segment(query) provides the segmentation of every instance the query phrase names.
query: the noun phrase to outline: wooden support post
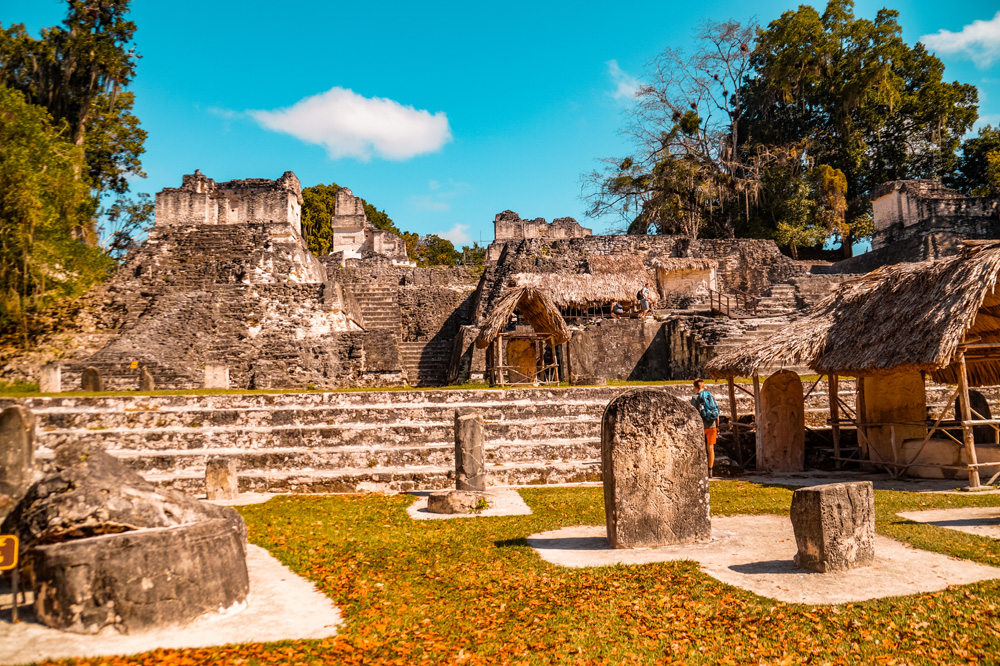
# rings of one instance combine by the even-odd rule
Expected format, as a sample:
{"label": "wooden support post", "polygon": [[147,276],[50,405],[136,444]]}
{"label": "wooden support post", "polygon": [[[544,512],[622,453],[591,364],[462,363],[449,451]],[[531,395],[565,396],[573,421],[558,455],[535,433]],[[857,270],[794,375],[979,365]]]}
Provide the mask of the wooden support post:
{"label": "wooden support post", "polygon": [[840,429],[839,420],[840,416],[839,403],[839,377],[835,373],[828,376],[828,396],[830,403],[831,431],[834,452],[835,464],[837,468],[841,468],[840,435]]}
{"label": "wooden support post", "polygon": [[968,423],[971,419],[971,406],[969,400],[969,394],[967,370],[964,351],[959,352],[959,383],[963,438],[969,467],[968,469],[969,487],[975,489],[980,487],[980,481],[977,457],[972,426]]}
{"label": "wooden support post", "polygon": [[755,465],[759,464],[759,461],[763,460],[762,452],[761,413],[761,391],[758,371],[756,369],[753,374],[754,404],[755,440]]}
{"label": "wooden support post", "polygon": [[743,457],[739,434],[738,410],[736,400],[734,378],[728,375],[727,380],[731,416],[730,419],[731,428],[737,456],[739,464],[744,465]]}
{"label": "wooden support post", "polygon": [[504,359],[502,339],[502,334],[499,334],[496,339],[497,347],[497,355],[496,353],[497,361],[496,366],[498,370],[498,382],[500,387],[504,387]]}
{"label": "wooden support post", "polygon": [[858,376],[856,379],[856,402],[855,406],[856,426],[858,434],[858,441],[863,450],[864,457],[869,460],[871,459],[867,438],[864,427],[864,377]]}

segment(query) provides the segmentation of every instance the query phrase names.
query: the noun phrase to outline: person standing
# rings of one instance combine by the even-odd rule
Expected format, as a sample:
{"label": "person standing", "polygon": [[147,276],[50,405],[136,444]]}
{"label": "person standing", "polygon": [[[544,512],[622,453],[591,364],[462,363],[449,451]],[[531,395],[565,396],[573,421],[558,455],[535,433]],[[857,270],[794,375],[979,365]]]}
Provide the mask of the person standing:
{"label": "person standing", "polygon": [[704,380],[698,379],[693,382],[696,393],[691,400],[691,404],[696,407],[703,422],[708,460],[708,476],[711,477],[715,459],[714,448],[717,440],[718,422],[720,411],[716,401],[712,393],[705,389]]}
{"label": "person standing", "polygon": [[648,288],[644,285],[637,294],[637,298],[639,302],[640,313],[641,319],[645,320],[650,310],[650,302],[649,304],[650,297]]}

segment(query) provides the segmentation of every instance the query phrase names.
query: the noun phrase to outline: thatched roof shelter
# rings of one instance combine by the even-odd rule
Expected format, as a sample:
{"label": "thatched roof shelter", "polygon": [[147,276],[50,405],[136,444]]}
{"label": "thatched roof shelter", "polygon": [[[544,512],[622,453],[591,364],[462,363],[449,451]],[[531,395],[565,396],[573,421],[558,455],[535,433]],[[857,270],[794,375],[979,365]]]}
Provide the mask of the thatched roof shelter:
{"label": "thatched roof shelter", "polygon": [[[585,309],[596,306],[604,306],[616,301],[626,305],[638,304],[637,294],[642,287],[650,286],[647,273],[594,274],[524,273],[513,274],[511,284],[518,287],[528,287],[546,291],[558,307],[565,308],[573,307]],[[655,290],[651,290],[651,297],[655,298]]]}
{"label": "thatched roof shelter", "polygon": [[662,269],[666,271],[683,270],[708,270],[717,267],[719,262],[715,259],[703,258],[681,257],[664,257],[656,256],[650,262],[651,266],[658,269]]}
{"label": "thatched roof shelter", "polygon": [[594,255],[588,254],[586,258],[587,272],[595,275],[645,274],[645,268],[640,258],[634,255]]}
{"label": "thatched roof shelter", "polygon": [[516,287],[506,292],[495,304],[488,315],[476,341],[476,347],[487,348],[498,335],[506,329],[511,316],[518,309],[523,319],[532,326],[536,333],[553,336],[553,344],[558,345],[568,341],[571,335],[570,331],[557,306],[545,291],[530,287]]}
{"label": "thatched roof shelter", "polygon": [[1000,384],[1000,348],[986,349],[987,345],[1000,343],[1000,294],[996,290],[1000,266],[1000,241],[971,241],[965,243],[959,255],[941,260],[890,266],[842,283],[836,292],[817,305],[811,314],[766,340],[746,346],[712,360],[706,368],[713,377],[748,376],[762,367],[803,363],[822,374],[861,376],[920,370],[928,372],[937,382],[955,384],[958,380],[958,353],[965,342],[969,385],[979,386]]}

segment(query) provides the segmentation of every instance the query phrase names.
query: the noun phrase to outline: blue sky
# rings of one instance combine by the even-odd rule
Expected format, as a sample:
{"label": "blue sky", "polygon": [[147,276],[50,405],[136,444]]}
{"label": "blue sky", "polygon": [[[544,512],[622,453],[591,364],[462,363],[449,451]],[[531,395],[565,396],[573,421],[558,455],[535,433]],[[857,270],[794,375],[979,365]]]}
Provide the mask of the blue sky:
{"label": "blue sky", "polygon": [[[493,239],[492,220],[496,213],[509,208],[527,218],[572,216],[601,234],[615,219],[585,219],[580,175],[597,167],[597,158],[627,154],[630,145],[618,134],[629,99],[616,93],[633,78],[641,78],[647,62],[665,48],[690,48],[696,27],[707,19],[769,22],[797,4],[777,1],[685,3],[508,2],[498,5],[481,3],[327,2],[134,0],[132,16],[138,25],[137,46],[142,56],[135,81],[136,112],[149,134],[143,164],[149,178],[134,182],[132,190],[150,192],[180,185],[181,175],[199,168],[214,180],[277,176],[292,169],[305,186],[335,181],[387,211],[400,228],[421,233],[439,233],[459,243]],[[953,34],[937,38],[935,50],[947,66],[946,78],[975,84],[980,90],[980,114],[985,122],[1000,123],[1000,14],[995,0],[938,2],[912,0],[895,4],[908,43],[943,30]],[[0,0],[0,24],[24,22],[32,33],[59,22],[65,14],[62,0]],[[855,15],[871,18],[885,3],[857,2]]]}

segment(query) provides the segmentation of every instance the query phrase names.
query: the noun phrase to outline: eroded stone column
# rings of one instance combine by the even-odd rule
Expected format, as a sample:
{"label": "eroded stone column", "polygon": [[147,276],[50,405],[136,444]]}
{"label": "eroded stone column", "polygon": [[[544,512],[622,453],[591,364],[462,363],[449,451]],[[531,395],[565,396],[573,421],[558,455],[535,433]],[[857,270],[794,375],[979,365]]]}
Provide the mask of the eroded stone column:
{"label": "eroded stone column", "polygon": [[874,543],[875,535],[873,485],[868,481],[829,484],[794,490],[790,514],[798,550],[794,559],[796,566],[820,572],[834,572],[872,565],[875,559]]}
{"label": "eroded stone column", "polygon": [[39,384],[39,391],[42,393],[57,393],[61,392],[61,367],[57,362],[44,365],[41,369]]}
{"label": "eroded stone column", "polygon": [[217,457],[209,460],[206,464],[206,477],[205,479],[207,500],[228,500],[235,499],[239,496],[237,467],[235,459],[230,457]]}
{"label": "eroded stone column", "polygon": [[16,500],[28,489],[34,479],[35,443],[35,419],[33,413],[23,406],[16,405],[7,408],[0,412],[0,493]]}
{"label": "eroded stone column", "polygon": [[761,394],[761,418],[760,429],[761,445],[756,467],[758,471],[783,472],[800,472],[804,470],[805,454],[804,438],[805,434],[803,389],[801,381],[796,373],[789,371],[781,371],[771,376],[764,382]]}
{"label": "eroded stone column", "polygon": [[139,382],[139,391],[153,391],[155,387],[155,382],[153,377],[149,370],[145,366],[140,369]]}
{"label": "eroded stone column", "polygon": [[487,474],[485,464],[484,441],[484,422],[482,416],[478,414],[463,414],[456,410],[455,415],[455,448],[456,486],[457,490],[474,491],[482,491],[486,489],[487,483]]}
{"label": "eroded stone column", "polygon": [[702,421],[692,405],[662,391],[641,389],[623,394],[608,404],[602,420],[602,466],[608,542],[614,548],[654,547],[699,541],[711,537],[707,455]]}
{"label": "eroded stone column", "polygon": [[84,369],[81,376],[81,391],[90,392],[99,392],[103,391],[103,383],[100,371],[95,367],[91,366]]}
{"label": "eroded stone column", "polygon": [[228,389],[230,384],[229,379],[229,367],[217,364],[207,364],[205,367],[204,388],[211,389]]}

